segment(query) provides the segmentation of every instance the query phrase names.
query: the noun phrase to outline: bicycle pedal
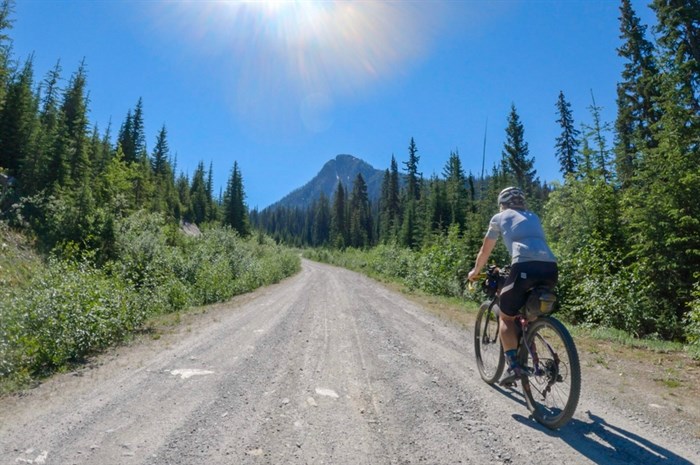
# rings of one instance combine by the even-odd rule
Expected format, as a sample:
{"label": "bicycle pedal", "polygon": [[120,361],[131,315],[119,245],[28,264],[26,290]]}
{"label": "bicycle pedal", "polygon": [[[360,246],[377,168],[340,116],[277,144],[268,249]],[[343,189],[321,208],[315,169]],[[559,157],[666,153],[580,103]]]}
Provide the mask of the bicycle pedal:
{"label": "bicycle pedal", "polygon": [[507,381],[499,383],[500,385],[501,386],[507,388],[517,388],[517,382],[515,381]]}

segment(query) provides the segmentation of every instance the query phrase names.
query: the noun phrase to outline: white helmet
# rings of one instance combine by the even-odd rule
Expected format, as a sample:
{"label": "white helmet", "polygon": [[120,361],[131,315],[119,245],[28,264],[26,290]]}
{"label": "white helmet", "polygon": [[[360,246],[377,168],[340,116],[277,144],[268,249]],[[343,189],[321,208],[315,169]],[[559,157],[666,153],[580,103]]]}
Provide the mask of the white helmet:
{"label": "white helmet", "polygon": [[522,190],[516,187],[508,187],[501,191],[498,197],[498,204],[503,205],[507,208],[525,208],[525,195]]}

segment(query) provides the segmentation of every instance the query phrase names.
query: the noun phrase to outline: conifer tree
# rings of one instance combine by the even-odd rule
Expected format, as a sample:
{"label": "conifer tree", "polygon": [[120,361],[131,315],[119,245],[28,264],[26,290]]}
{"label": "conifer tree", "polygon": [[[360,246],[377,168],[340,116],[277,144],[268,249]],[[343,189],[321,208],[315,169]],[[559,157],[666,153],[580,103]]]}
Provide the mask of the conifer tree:
{"label": "conifer tree", "polygon": [[580,144],[579,136],[580,131],[575,128],[570,104],[565,98],[563,91],[560,91],[556,106],[558,119],[557,122],[561,128],[561,133],[556,139],[555,149],[557,158],[560,164],[560,170],[563,175],[573,174],[577,171],[578,159],[578,148]]}
{"label": "conifer tree", "polygon": [[347,213],[346,197],[345,190],[341,181],[339,179],[333,198],[333,205],[331,215],[331,225],[330,240],[333,247],[341,249],[348,245],[348,236]]}
{"label": "conifer tree", "polygon": [[192,183],[190,189],[191,209],[191,221],[199,225],[203,224],[207,220],[210,201],[207,191],[206,183],[205,179],[206,175],[203,162],[200,161],[196,169],[192,179]]}
{"label": "conifer tree", "polygon": [[524,138],[524,128],[514,104],[512,104],[510,113],[508,119],[508,125],[506,129],[506,139],[502,154],[502,163],[504,173],[508,175],[516,185],[522,189],[528,194],[532,194],[535,180],[534,158],[529,158],[529,148],[527,143]]}
{"label": "conifer tree", "polygon": [[412,248],[417,248],[419,244],[417,229],[419,226],[419,221],[417,217],[417,200],[409,199],[403,208],[403,215],[401,227],[399,234],[399,242],[402,246]]}
{"label": "conifer tree", "polygon": [[121,125],[117,140],[117,144],[121,149],[127,162],[131,162],[136,161],[135,148],[133,138],[133,117],[131,109],[129,109],[124,121]]}
{"label": "conifer tree", "polygon": [[[221,201],[221,197],[218,204],[214,198],[213,193],[214,188],[213,185],[213,162],[210,162],[209,169],[207,175],[206,189],[209,202],[207,213],[207,221],[213,222],[219,220],[219,205]],[[242,192],[242,179],[240,179],[241,187],[241,194]],[[240,171],[239,176],[240,178]]]}
{"label": "conifer tree", "polygon": [[142,160],[147,158],[146,140],[142,98],[139,98],[133,114],[132,123],[132,130],[131,134],[134,152],[133,156],[135,160]]}
{"label": "conifer tree", "polygon": [[610,123],[602,121],[601,116],[602,108],[597,105],[592,90],[591,92],[592,103],[589,107],[593,121],[592,125],[586,125],[586,137],[591,138],[593,142],[594,155],[593,160],[594,168],[606,182],[611,182],[612,178],[611,165],[610,161],[611,155],[611,151],[608,146],[605,134],[610,131]]}
{"label": "conifer tree", "polygon": [[392,155],[389,169],[385,171],[381,189],[381,196],[379,206],[379,222],[378,229],[379,233],[378,240],[384,243],[397,238],[399,229],[401,224],[400,216],[401,196],[399,184],[399,179],[398,166],[394,156]]}
{"label": "conifer tree", "polygon": [[435,232],[445,232],[452,223],[452,210],[451,205],[448,199],[447,184],[445,181],[441,180],[434,174],[426,185],[426,195],[421,196],[425,204],[425,217],[422,222],[424,231],[422,235],[425,238],[429,238]]}
{"label": "conifer tree", "polygon": [[88,157],[88,107],[86,73],[84,60],[72,77],[64,96],[64,100],[61,109],[61,127],[63,131],[60,135],[65,138],[65,144],[62,148],[65,152],[66,159],[69,165],[70,172],[69,176],[73,185],[80,186],[84,185],[90,174],[90,161]]}
{"label": "conifer tree", "polygon": [[154,189],[153,198],[153,206],[154,210],[166,213],[169,217],[179,218],[179,201],[175,185],[175,181],[172,167],[170,163],[170,151],[167,139],[167,128],[163,125],[157,137],[150,161],[153,174]]}
{"label": "conifer tree", "polygon": [[178,177],[176,183],[176,189],[179,201],[176,205],[177,208],[175,218],[188,222],[194,222],[192,203],[190,191],[190,183],[188,177],[182,172]]}
{"label": "conifer tree", "polygon": [[406,198],[410,200],[418,200],[420,197],[420,175],[418,171],[418,164],[420,159],[417,147],[413,138],[411,138],[408,149],[409,151],[409,156],[408,161],[404,162],[407,174],[406,193]]}
{"label": "conifer tree", "polygon": [[313,222],[311,240],[311,245],[316,246],[323,246],[327,245],[330,239],[331,221],[331,212],[330,201],[323,191],[315,203],[313,210]]}
{"label": "conifer tree", "polygon": [[167,130],[164,124],[157,136],[156,142],[151,157],[151,167],[155,176],[158,177],[162,177],[166,175],[167,171],[167,166],[170,154],[169,153],[169,147],[167,139]]}
{"label": "conifer tree", "polygon": [[373,240],[373,229],[370,203],[367,190],[367,185],[360,172],[358,173],[353,183],[353,189],[350,196],[349,207],[349,244],[353,247],[366,247],[372,244]]}
{"label": "conifer tree", "polygon": [[450,152],[449,160],[443,170],[443,175],[445,178],[445,200],[447,204],[449,214],[445,227],[455,223],[459,227],[459,231],[464,231],[469,200],[469,194],[467,188],[467,182],[458,151]]}
{"label": "conifer tree", "polygon": [[676,88],[678,101],[687,112],[700,116],[700,4],[697,0],[654,0],[651,5],[657,16],[657,24],[655,29],[662,56],[664,74],[671,79]]}
{"label": "conifer tree", "polygon": [[242,176],[236,161],[234,164],[224,197],[224,224],[231,226],[240,235],[244,237],[250,235],[250,225],[248,215],[248,210],[245,201],[245,197]]}
{"label": "conifer tree", "polygon": [[620,82],[617,85],[617,118],[615,124],[616,137],[615,146],[615,165],[617,177],[622,186],[627,186],[633,177],[636,162],[639,155],[646,148],[652,148],[657,145],[652,136],[652,127],[659,121],[659,113],[657,103],[659,91],[658,84],[658,70],[654,55],[654,45],[645,38],[646,26],[642,25],[632,7],[630,0],[622,0],[621,6],[620,29],[623,43],[618,49],[618,55],[624,59],[625,63]]}
{"label": "conifer tree", "polygon": [[390,231],[390,224],[388,208],[389,200],[389,195],[390,173],[388,169],[386,169],[383,176],[380,192],[379,206],[378,231],[378,236],[379,242],[384,243],[388,242]]}
{"label": "conifer tree", "polygon": [[60,97],[60,91],[58,84],[62,70],[59,60],[55,66],[51,69],[42,83],[40,90],[40,112],[39,116],[40,126],[36,148],[36,159],[40,161],[40,165],[34,181],[26,184],[28,194],[32,194],[52,183],[55,173],[51,171],[52,156],[58,134],[60,111],[59,105]]}
{"label": "conifer tree", "polygon": [[12,41],[8,33],[12,26],[12,21],[10,17],[14,9],[14,0],[3,0],[0,3],[0,109],[4,103],[7,86],[11,80],[13,69],[11,62],[12,48]]}
{"label": "conifer tree", "polygon": [[32,91],[33,81],[33,58],[29,57],[21,72],[12,80],[7,91],[5,104],[0,113],[0,166],[8,170],[9,175],[20,178],[24,181],[31,180],[21,175],[20,170],[24,168],[33,172],[38,166],[39,160],[35,160],[35,148],[34,144],[37,130],[37,103]]}

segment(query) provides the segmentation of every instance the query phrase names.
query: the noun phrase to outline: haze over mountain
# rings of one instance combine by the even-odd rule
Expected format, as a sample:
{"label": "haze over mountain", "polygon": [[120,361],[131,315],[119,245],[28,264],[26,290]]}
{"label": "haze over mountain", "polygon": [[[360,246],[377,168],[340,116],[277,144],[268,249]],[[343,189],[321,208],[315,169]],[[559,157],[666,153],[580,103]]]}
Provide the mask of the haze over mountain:
{"label": "haze over mountain", "polygon": [[333,196],[339,180],[348,192],[352,191],[353,183],[358,173],[362,175],[367,185],[369,199],[374,202],[379,198],[384,171],[375,168],[363,160],[348,154],[340,154],[325,163],[317,175],[303,186],[298,188],[267,208],[272,209],[280,207],[296,207],[305,208],[311,206],[323,192],[329,199]]}

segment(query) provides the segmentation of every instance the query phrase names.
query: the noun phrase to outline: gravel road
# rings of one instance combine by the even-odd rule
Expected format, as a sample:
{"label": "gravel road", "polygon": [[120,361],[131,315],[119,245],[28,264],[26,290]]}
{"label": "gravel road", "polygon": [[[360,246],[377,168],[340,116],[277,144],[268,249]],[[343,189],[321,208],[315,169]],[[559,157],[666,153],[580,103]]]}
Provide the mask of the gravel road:
{"label": "gravel road", "polygon": [[101,357],[94,367],[59,375],[22,395],[0,399],[0,464],[208,464],[593,464],[700,464],[700,439],[681,422],[661,424],[628,404],[601,394],[585,370],[582,398],[575,418],[559,432],[547,431],[530,419],[520,392],[490,387],[482,382],[475,367],[471,332],[433,315],[411,301],[360,274],[304,260],[301,273],[282,282],[215,307],[168,335],[128,346]]}

